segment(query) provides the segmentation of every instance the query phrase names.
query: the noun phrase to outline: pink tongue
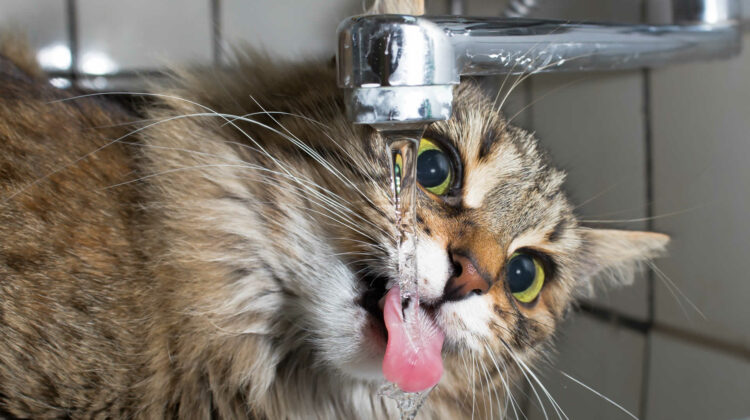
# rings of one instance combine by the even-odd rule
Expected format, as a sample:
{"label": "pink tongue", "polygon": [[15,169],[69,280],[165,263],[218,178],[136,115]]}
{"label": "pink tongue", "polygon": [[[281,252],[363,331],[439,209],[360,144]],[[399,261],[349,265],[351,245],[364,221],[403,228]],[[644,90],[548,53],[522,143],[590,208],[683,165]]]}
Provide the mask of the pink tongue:
{"label": "pink tongue", "polygon": [[[441,352],[444,339],[444,334],[425,313],[420,310],[416,320],[410,320],[407,324],[403,317],[400,292],[399,287],[392,287],[387,294],[383,311],[385,324],[388,331],[388,340],[383,365],[383,373],[387,381],[394,383],[402,390],[406,392],[419,392],[434,386],[440,380],[443,370]],[[417,315],[410,311],[412,317]]]}

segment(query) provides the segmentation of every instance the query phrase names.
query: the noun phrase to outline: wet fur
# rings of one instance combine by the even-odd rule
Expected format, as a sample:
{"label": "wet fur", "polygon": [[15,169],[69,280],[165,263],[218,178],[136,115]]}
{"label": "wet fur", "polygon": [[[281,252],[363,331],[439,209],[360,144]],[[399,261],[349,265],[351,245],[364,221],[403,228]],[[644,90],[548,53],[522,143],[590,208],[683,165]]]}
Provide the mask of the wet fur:
{"label": "wet fur", "polygon": [[[394,406],[374,394],[379,384],[350,373],[368,357],[354,339],[368,321],[356,303],[366,286],[358,276],[359,271],[395,278],[395,254],[383,139],[369,128],[348,123],[331,63],[287,63],[242,53],[230,70],[184,73],[135,112],[103,96],[74,98],[78,93],[57,90],[3,58],[0,62],[0,341],[0,411],[19,418],[376,418],[395,417]],[[510,382],[523,379],[522,369],[544,354],[549,338],[577,295],[587,293],[593,275],[605,269],[624,269],[661,251],[668,240],[664,235],[587,229],[579,225],[562,190],[563,174],[552,167],[530,134],[508,125],[487,97],[469,81],[457,87],[454,118],[431,126],[427,134],[452,144],[459,152],[464,174],[461,190],[450,203],[421,191],[419,199],[420,239],[472,255],[493,284],[489,293],[469,303],[443,304],[437,323],[446,329],[445,375],[422,411],[422,418],[489,417],[509,408],[504,397]],[[509,254],[520,247],[541,251],[554,262],[554,270],[537,301],[527,306],[514,300],[503,283],[503,266]]]}

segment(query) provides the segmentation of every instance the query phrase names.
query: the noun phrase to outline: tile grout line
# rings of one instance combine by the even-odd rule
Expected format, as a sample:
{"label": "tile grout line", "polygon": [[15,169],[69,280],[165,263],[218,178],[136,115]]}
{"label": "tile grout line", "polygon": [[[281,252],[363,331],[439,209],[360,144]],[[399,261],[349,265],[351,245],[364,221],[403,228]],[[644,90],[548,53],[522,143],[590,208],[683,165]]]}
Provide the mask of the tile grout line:
{"label": "tile grout line", "polygon": [[210,0],[211,19],[213,63],[215,67],[219,67],[221,65],[222,53],[222,44],[223,42],[222,37],[221,14],[221,0]]}
{"label": "tile grout line", "polygon": [[[646,184],[646,227],[647,231],[653,231],[654,227],[653,217],[654,213],[653,147],[652,126],[651,87],[650,69],[642,69],[643,89],[643,103],[645,160]],[[647,288],[647,315],[642,372],[641,393],[639,413],[641,418],[645,420],[648,401],[652,346],[652,332],[655,321],[655,281],[653,269],[649,269],[646,276]]]}
{"label": "tile grout line", "polygon": [[[646,68],[641,71],[642,87],[642,102],[643,128],[645,170],[646,230],[653,231],[654,226],[653,217],[654,212],[653,151],[653,144],[650,70]],[[652,345],[652,332],[655,320],[655,285],[653,269],[649,268],[646,274],[647,298],[647,318],[645,324],[641,379],[639,410],[640,419],[646,419],[649,397]],[[648,22],[648,0],[641,0],[640,5],[641,22]]]}
{"label": "tile grout line", "polygon": [[78,78],[78,73],[77,69],[78,65],[78,56],[79,52],[78,39],[78,29],[77,8],[77,4],[76,0],[66,0],[67,33],[70,53],[71,58],[69,70],[66,74],[66,76],[70,77],[73,84],[75,85]]}
{"label": "tile grout line", "polygon": [[750,361],[750,349],[739,343],[729,342],[718,338],[710,337],[682,328],[657,322],[651,323],[626,314],[622,313],[588,302],[579,302],[577,308],[580,313],[594,319],[621,327],[645,336],[652,332],[656,332],[679,341],[684,342],[737,358]]}

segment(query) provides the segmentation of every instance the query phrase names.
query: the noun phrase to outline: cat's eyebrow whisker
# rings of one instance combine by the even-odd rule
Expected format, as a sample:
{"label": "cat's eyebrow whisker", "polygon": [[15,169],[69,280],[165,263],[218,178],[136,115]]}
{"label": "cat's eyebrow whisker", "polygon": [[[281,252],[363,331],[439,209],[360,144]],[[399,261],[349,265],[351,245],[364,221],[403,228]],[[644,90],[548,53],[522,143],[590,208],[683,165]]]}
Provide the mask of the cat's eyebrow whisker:
{"label": "cat's eyebrow whisker", "polygon": [[614,183],[608,186],[595,194],[589,198],[585,200],[573,207],[574,210],[580,208],[597,199],[606,194],[613,189],[619,186],[622,182],[622,180]]}
{"label": "cat's eyebrow whisker", "polygon": [[578,59],[589,57],[594,55],[593,53],[590,53],[568,58],[556,60],[546,65],[540,67],[532,71],[527,74],[521,74],[515,82],[511,86],[508,91],[504,96],[500,104],[496,109],[501,110],[510,95],[515,89],[518,86],[530,77],[552,67],[557,66],[561,64],[566,61],[572,61]]}
{"label": "cat's eyebrow whisker", "polygon": [[[299,147],[309,149],[308,154],[325,167],[340,180],[353,186],[354,184],[333,167],[316,152],[297,139],[295,139],[267,125],[251,119],[238,118],[239,120],[255,124],[267,129],[289,140]],[[381,227],[376,225],[350,209],[342,206],[343,210],[358,218],[365,223],[369,224],[376,229],[383,230]],[[325,190],[330,194],[341,200],[349,202],[338,195],[314,183],[314,184],[320,188]],[[364,198],[369,202],[376,205],[360,190],[355,186],[353,188]],[[282,167],[285,172],[296,180],[300,179],[294,176],[287,168]],[[275,163],[281,167],[279,162],[274,159]],[[315,193],[315,192],[308,188],[309,191]],[[307,182],[312,183],[312,181],[307,180]],[[266,154],[265,150],[261,150]]]}
{"label": "cat's eyebrow whisker", "polygon": [[603,224],[610,223],[630,223],[654,220],[680,215],[691,212],[703,207],[703,205],[697,205],[690,208],[672,212],[646,217],[626,219],[598,220],[583,219],[579,222],[588,223],[599,223]]}
{"label": "cat's eyebrow whisker", "polygon": [[[540,45],[545,42],[541,40],[534,44],[524,53],[520,57],[516,58],[514,63],[510,70],[506,74],[499,88],[495,98],[492,105],[493,109],[494,109],[500,94],[506,83],[511,75],[518,65],[520,61],[525,60],[529,54],[530,54]],[[559,25],[548,34],[553,34],[563,27],[563,23]],[[547,43],[548,46],[551,43]],[[520,74],[523,75],[523,72]]]}
{"label": "cat's eyebrow whisker", "polygon": [[569,87],[585,79],[587,77],[583,76],[578,78],[551,89],[524,106],[506,121],[506,124],[510,125],[514,119],[524,112],[532,107],[537,103],[544,99],[550,95],[558,91]]}
{"label": "cat's eyebrow whisker", "polygon": [[[267,113],[268,116],[285,131],[288,135],[284,135],[276,130],[263,124],[257,123],[276,132],[286,138],[314,159],[333,175],[356,191],[363,197],[369,201],[369,199],[355,184],[334,167],[316,151],[303,142],[282,124],[271,114]],[[252,96],[250,97],[262,111],[266,111],[260,103]],[[329,135],[329,139],[333,141],[337,146],[341,147],[332,139]]]}
{"label": "cat's eyebrow whisker", "polygon": [[635,420],[639,420],[639,418],[626,409],[609,398],[580,381],[571,376],[563,371],[558,369],[561,374],[572,381],[581,386],[610,403]]}
{"label": "cat's eyebrow whisker", "polygon": [[[695,305],[667,275],[652,261],[647,261],[647,263],[656,275],[664,281],[665,285],[671,285],[685,300],[703,319],[708,320],[707,316]],[[677,300],[679,304],[679,299],[677,299]]]}

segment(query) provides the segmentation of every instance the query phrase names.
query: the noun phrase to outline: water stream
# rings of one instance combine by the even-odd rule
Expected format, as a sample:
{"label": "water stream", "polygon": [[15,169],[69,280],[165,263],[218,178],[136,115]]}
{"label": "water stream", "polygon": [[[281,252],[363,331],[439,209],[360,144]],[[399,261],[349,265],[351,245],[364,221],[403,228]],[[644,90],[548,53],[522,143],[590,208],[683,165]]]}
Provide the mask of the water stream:
{"label": "water stream", "polygon": [[[394,204],[395,220],[397,231],[399,285],[407,333],[411,338],[419,335],[417,318],[419,307],[419,298],[416,251],[417,240],[416,233],[416,194],[417,190],[416,173],[416,162],[418,145],[426,126],[419,125],[406,127],[394,126],[375,127],[385,138],[388,150],[390,175],[391,175],[391,197]],[[386,382],[378,394],[394,399],[397,403],[403,420],[413,420],[430,390],[414,393],[403,392],[396,385]]]}

